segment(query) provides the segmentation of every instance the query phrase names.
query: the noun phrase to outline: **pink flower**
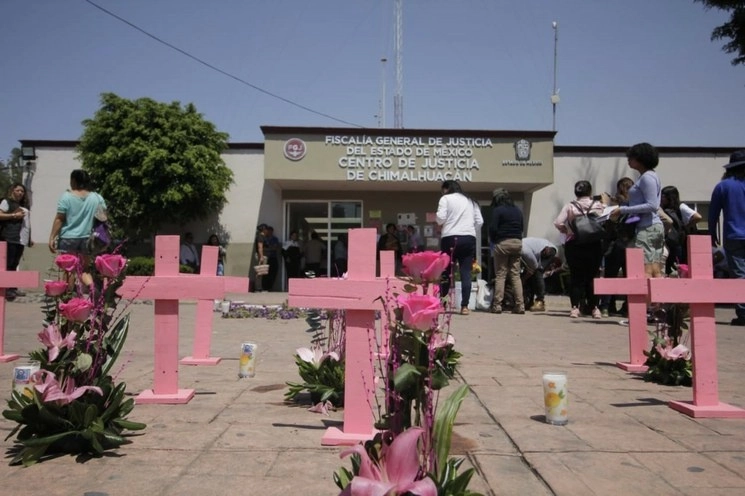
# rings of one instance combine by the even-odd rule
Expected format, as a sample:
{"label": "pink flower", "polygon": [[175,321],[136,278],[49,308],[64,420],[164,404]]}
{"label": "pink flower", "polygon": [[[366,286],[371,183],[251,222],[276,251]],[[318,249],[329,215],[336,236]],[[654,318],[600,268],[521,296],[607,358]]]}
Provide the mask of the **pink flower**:
{"label": "pink flower", "polygon": [[309,412],[318,413],[325,414],[323,415],[330,416],[329,411],[336,411],[336,409],[331,402],[327,400],[327,401],[318,403],[307,409]]}
{"label": "pink flower", "polygon": [[449,254],[431,251],[420,252],[404,255],[402,259],[403,267],[404,272],[413,278],[415,282],[439,282],[442,272],[446,270],[450,264],[450,259]]}
{"label": "pink flower", "polygon": [[336,361],[339,361],[339,355],[335,352],[324,353],[320,347],[314,347],[311,349],[305,347],[296,349],[297,355],[304,361],[319,367],[326,359],[331,358]]}
{"label": "pink flower", "polygon": [[656,346],[657,351],[660,353],[661,357],[667,360],[689,359],[691,355],[690,350],[684,345],[680,344],[673,348],[669,344],[664,347],[661,345]]}
{"label": "pink flower", "polygon": [[341,453],[341,458],[357,452],[361,459],[359,474],[353,478],[348,486],[341,492],[339,496],[376,496],[380,495],[393,496],[403,495],[409,493],[421,496],[436,496],[438,492],[434,481],[428,477],[416,480],[421,470],[417,443],[424,430],[418,427],[412,427],[398,435],[391,444],[383,446],[381,460],[378,464],[372,461],[363,446],[358,444],[352,448]]}
{"label": "pink flower", "polygon": [[50,402],[55,402],[60,406],[68,404],[80,397],[87,391],[93,391],[102,396],[103,392],[98,386],[88,386],[76,387],[74,379],[69,377],[60,385],[56,377],[50,372],[46,370],[40,370],[33,373],[31,377],[35,383],[34,387],[41,396],[41,401],[45,403]]}
{"label": "pink flower", "polygon": [[80,262],[76,255],[66,254],[60,254],[55,259],[55,264],[61,269],[67,272],[72,272],[76,270],[79,266]]}
{"label": "pink flower", "polygon": [[59,296],[65,293],[68,287],[68,283],[63,281],[49,281],[44,283],[45,294],[54,297]]}
{"label": "pink flower", "polygon": [[95,262],[96,269],[105,277],[110,278],[117,278],[126,265],[127,259],[121,255],[115,254],[104,254],[96,257]]}
{"label": "pink flower", "polygon": [[66,348],[70,349],[74,347],[76,334],[75,332],[70,332],[63,338],[59,330],[55,324],[50,324],[37,335],[40,340],[48,349],[48,358],[50,362],[55,360],[58,356],[61,348]]}
{"label": "pink flower", "polygon": [[438,298],[430,295],[422,295],[411,294],[398,296],[397,301],[403,312],[403,320],[405,325],[410,328],[423,331],[429,330],[436,326],[436,322],[439,315],[442,311],[442,307]]}
{"label": "pink flower", "polygon": [[88,318],[94,306],[90,300],[82,298],[72,298],[66,303],[60,303],[59,308],[61,313],[66,319],[77,322],[83,322]]}

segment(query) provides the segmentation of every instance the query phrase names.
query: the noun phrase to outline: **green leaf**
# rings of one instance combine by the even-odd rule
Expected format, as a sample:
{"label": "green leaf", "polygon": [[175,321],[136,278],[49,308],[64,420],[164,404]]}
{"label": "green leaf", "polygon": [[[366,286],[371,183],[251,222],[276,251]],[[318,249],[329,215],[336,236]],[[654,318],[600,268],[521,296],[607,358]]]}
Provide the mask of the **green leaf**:
{"label": "green leaf", "polygon": [[123,419],[116,419],[112,421],[116,425],[124,429],[131,430],[142,430],[146,428],[146,424],[127,420]]}
{"label": "green leaf", "polygon": [[410,389],[411,388],[416,387],[422,374],[413,364],[404,363],[397,369],[393,379],[395,391],[401,393]]}
{"label": "green leaf", "polygon": [[[462,403],[469,391],[468,386],[464,384],[454,391],[438,408],[436,412],[433,433],[433,441],[436,451],[436,458],[438,470],[446,465],[450,450],[452,430],[457,414]],[[436,474],[438,480],[440,474]]]}
{"label": "green leaf", "polygon": [[130,315],[126,314],[125,316],[118,320],[114,327],[110,331],[107,337],[107,345],[111,347],[112,352],[102,368],[100,375],[106,377],[123,349],[128,333],[130,319]]}

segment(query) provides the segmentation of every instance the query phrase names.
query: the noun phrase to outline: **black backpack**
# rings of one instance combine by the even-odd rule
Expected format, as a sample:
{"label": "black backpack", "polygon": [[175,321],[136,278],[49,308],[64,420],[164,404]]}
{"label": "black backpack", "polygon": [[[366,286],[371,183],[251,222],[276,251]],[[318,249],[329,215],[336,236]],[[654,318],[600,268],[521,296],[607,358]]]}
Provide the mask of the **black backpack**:
{"label": "black backpack", "polygon": [[569,226],[574,234],[573,242],[577,244],[587,244],[597,242],[603,240],[606,234],[606,231],[601,222],[597,220],[597,215],[590,212],[595,202],[594,200],[585,211],[578,202],[571,202],[582,214],[575,217],[569,221]]}
{"label": "black backpack", "polygon": [[683,246],[685,243],[686,231],[680,216],[678,212],[674,209],[664,209],[664,212],[672,219],[673,223],[672,225],[665,234],[665,243],[670,247]]}

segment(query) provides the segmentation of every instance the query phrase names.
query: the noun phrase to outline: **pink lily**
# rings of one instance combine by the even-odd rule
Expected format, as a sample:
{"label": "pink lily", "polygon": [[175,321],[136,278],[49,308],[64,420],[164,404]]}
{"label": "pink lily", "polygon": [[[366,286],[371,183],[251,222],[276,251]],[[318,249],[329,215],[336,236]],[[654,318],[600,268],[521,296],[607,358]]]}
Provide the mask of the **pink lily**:
{"label": "pink lily", "polygon": [[690,358],[690,350],[685,346],[680,344],[673,348],[668,345],[664,347],[660,345],[655,346],[657,350],[663,358],[669,360],[686,359],[686,360]]}
{"label": "pink lily", "polygon": [[46,370],[40,370],[32,374],[32,380],[36,383],[34,387],[41,396],[41,401],[45,403],[55,402],[60,406],[68,404],[80,397],[86,392],[90,390],[95,392],[100,395],[103,395],[101,388],[96,386],[88,386],[76,387],[74,380],[69,377],[64,380],[61,386],[56,377],[50,372]]}
{"label": "pink lily", "polygon": [[297,355],[304,361],[312,364],[318,367],[328,358],[332,358],[337,361],[340,359],[338,353],[332,352],[324,353],[320,347],[314,347],[311,349],[303,347],[296,350]]}
{"label": "pink lily", "polygon": [[359,474],[353,478],[348,486],[341,492],[339,496],[399,496],[409,493],[420,496],[437,496],[438,492],[434,482],[429,476],[416,481],[421,469],[417,444],[424,430],[418,427],[412,427],[397,436],[391,444],[383,447],[381,460],[377,463],[373,462],[362,445],[357,445],[341,453],[341,458],[357,452],[361,459]]}
{"label": "pink lily", "polygon": [[325,414],[323,415],[329,416],[329,411],[335,411],[336,409],[331,402],[327,400],[327,401],[323,402],[319,402],[308,409],[309,412],[318,413]]}
{"label": "pink lily", "polygon": [[38,339],[48,348],[48,358],[50,362],[54,361],[59,355],[61,347],[70,349],[74,347],[76,334],[74,331],[69,333],[63,338],[58,328],[55,324],[50,324],[38,334]]}

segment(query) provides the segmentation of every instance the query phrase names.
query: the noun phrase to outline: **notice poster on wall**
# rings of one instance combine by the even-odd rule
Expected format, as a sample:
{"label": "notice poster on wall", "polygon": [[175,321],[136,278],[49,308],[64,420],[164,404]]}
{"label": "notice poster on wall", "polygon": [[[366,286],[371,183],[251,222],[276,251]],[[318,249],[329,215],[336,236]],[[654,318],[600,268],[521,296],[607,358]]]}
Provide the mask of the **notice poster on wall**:
{"label": "notice poster on wall", "polygon": [[432,225],[425,225],[424,228],[423,233],[424,237],[432,237],[434,234],[434,229]]}

